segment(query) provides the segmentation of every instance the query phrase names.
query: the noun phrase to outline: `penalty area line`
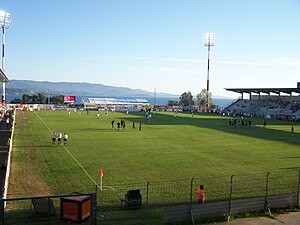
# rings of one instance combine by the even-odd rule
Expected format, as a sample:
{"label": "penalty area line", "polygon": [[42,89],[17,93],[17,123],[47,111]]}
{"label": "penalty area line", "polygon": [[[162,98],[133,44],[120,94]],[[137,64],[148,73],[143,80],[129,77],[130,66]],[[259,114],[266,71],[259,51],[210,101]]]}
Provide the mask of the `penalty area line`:
{"label": "penalty area line", "polygon": [[[86,170],[80,163],[71,153],[65,146],[63,146],[66,151],[70,156],[77,164],[83,171],[94,184],[98,186],[99,185],[89,174]],[[49,127],[38,114],[34,111],[35,114],[45,126],[51,133],[53,132]]]}

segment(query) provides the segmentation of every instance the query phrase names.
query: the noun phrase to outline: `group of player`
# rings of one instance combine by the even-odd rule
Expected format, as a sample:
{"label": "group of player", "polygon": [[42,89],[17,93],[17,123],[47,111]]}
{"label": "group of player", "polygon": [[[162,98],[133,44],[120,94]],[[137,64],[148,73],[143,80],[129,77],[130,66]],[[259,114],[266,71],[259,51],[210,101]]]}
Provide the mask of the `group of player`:
{"label": "group of player", "polygon": [[240,126],[244,127],[243,126],[247,127],[251,127],[252,123],[252,122],[249,118],[248,120],[243,118],[242,118],[238,120],[235,117],[234,119],[230,119],[229,122],[229,126],[232,127],[242,127]]}
{"label": "group of player", "polygon": [[[124,129],[126,128],[126,124],[124,120],[120,119],[122,120],[117,122],[117,126],[115,128],[115,120],[112,120],[111,122],[111,126],[113,130],[116,129],[116,130],[120,130],[121,128]],[[139,123],[139,131],[143,130],[142,129],[142,125],[143,124]],[[135,127],[135,123],[133,120],[132,125],[132,129],[133,129],[137,128]]]}
{"label": "group of player", "polygon": [[60,145],[63,138],[64,147],[65,146],[66,146],[68,141],[68,137],[67,133],[64,133],[63,136],[61,132],[58,132],[56,135],[56,132],[53,132],[51,136],[53,146],[54,145],[56,145],[56,140],[57,142],[57,144]]}
{"label": "group of player", "polygon": [[[125,129],[126,128],[126,124],[124,120],[120,119],[122,120],[117,122],[117,126],[116,129],[119,130],[122,128]],[[112,120],[111,123],[112,129],[115,129],[115,120]]]}

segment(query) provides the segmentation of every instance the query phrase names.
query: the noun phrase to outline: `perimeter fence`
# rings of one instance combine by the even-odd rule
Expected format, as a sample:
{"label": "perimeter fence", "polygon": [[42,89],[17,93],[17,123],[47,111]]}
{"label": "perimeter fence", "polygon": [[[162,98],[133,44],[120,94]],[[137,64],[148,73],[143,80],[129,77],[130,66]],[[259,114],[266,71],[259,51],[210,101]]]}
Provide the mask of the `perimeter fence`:
{"label": "perimeter fence", "polygon": [[[195,207],[197,203],[197,189],[203,184],[207,203],[243,199],[281,195],[290,195],[297,196],[297,201],[292,201],[287,207],[299,207],[300,171],[292,170],[287,171],[256,174],[238,175],[210,178],[193,178],[185,180],[181,180],[131,183],[99,187],[96,187],[97,192],[89,194],[77,194],[80,196],[84,195],[89,196],[91,200],[90,211],[90,217],[83,220],[82,224],[90,224],[94,225],[99,224],[107,225],[114,224],[164,224],[164,209],[172,207],[183,206]],[[1,199],[1,221],[0,225],[15,224],[65,224],[72,220],[63,219],[61,199],[71,195],[65,196],[47,196],[7,199]],[[49,206],[43,209],[49,210],[41,214],[37,213],[34,204],[34,199],[43,199],[44,203]],[[133,191],[139,189],[140,197],[140,202],[135,200],[127,205],[128,191]],[[52,203],[56,211],[55,215],[51,214]]]}
{"label": "perimeter fence", "polygon": [[[294,170],[288,170],[279,172],[239,175],[233,175],[225,177],[203,178],[193,178],[186,180],[180,180],[156,182],[150,182],[130,184],[121,184],[108,188],[98,189],[98,200],[99,218],[100,224],[163,224],[163,215],[164,209],[169,207],[189,205],[197,205],[197,191],[200,185],[204,185],[204,190],[206,197],[206,202],[210,202],[229,201],[237,199],[244,199],[258,197],[263,197],[288,194],[297,194],[297,201],[296,205],[292,200],[290,207],[298,207],[299,197],[299,177],[300,171]],[[140,209],[136,210],[127,210],[122,204],[128,190],[140,190],[142,198],[142,205]]]}

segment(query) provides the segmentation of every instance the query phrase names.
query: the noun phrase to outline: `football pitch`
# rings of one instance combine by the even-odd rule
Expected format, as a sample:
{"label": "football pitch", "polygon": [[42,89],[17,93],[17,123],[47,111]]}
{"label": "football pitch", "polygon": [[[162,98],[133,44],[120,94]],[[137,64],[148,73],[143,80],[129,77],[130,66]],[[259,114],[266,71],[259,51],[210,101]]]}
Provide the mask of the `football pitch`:
{"label": "football pitch", "polygon": [[[251,127],[247,126],[229,127],[229,118],[218,115],[202,113],[196,114],[192,117],[191,113],[178,113],[174,120],[172,112],[154,112],[150,121],[146,122],[144,112],[131,112],[127,115],[122,112],[111,112],[106,116],[104,111],[100,111],[100,116],[97,120],[97,111],[92,111],[88,113],[84,111],[71,112],[70,119],[67,111],[40,111],[28,112],[18,111],[16,115],[16,123],[14,136],[8,197],[12,197],[70,193],[75,191],[84,193],[92,191],[94,186],[99,184],[99,170],[103,169],[103,187],[109,189],[124,183],[148,182],[178,180],[188,180],[194,177],[201,177],[206,178],[228,176],[235,174],[251,174],[290,170],[298,171],[300,167],[300,124],[288,121],[268,120],[265,129],[263,125],[263,119],[253,117]],[[51,135],[53,131],[67,133],[69,137],[67,147],[62,144],[53,146],[51,142]],[[126,129],[112,129],[110,121],[115,120],[115,124],[122,119],[126,122]],[[295,136],[291,135],[291,125],[295,127]],[[135,121],[135,130],[131,127]],[[138,129],[141,122],[141,130]]]}

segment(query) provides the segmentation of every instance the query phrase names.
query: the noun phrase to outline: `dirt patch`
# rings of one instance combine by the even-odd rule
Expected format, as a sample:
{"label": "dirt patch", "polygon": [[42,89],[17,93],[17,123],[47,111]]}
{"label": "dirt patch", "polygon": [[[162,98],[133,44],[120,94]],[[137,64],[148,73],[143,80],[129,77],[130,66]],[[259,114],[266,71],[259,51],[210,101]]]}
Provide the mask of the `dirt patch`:
{"label": "dirt patch", "polygon": [[14,135],[17,139],[19,143],[13,143],[12,155],[11,162],[11,167],[8,190],[7,198],[25,197],[34,196],[41,196],[50,195],[51,193],[50,189],[44,179],[42,173],[42,167],[41,163],[37,160],[36,153],[36,149],[32,140],[28,137],[28,133],[24,132],[24,130],[28,130],[28,122],[24,111],[18,111],[16,117],[16,121],[17,125],[15,128]]}

